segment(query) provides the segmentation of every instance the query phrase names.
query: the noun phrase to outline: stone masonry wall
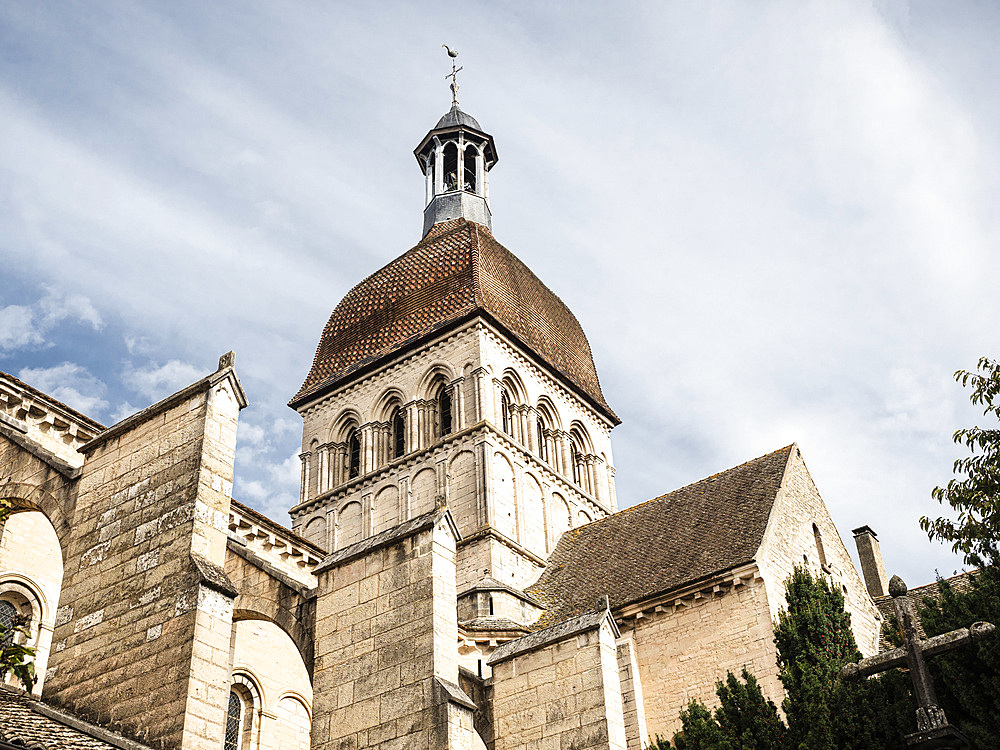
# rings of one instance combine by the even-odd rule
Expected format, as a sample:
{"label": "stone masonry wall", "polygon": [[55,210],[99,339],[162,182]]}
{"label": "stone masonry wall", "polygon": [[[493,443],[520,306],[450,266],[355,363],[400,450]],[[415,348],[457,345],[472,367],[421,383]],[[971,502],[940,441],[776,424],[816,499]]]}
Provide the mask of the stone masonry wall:
{"label": "stone masonry wall", "polygon": [[719,705],[715,690],[715,681],[725,678],[727,670],[739,674],[744,665],[756,676],[765,695],[779,704],[783,696],[782,687],[777,678],[776,656],[766,590],[761,579],[721,594],[688,601],[685,606],[664,607],[665,611],[629,621],[630,633],[622,626],[623,636],[630,637],[633,643],[644,700],[645,717],[649,735],[660,734],[669,740],[680,727],[678,716],[693,697],[711,706]]}
{"label": "stone masonry wall", "polygon": [[64,584],[54,635],[55,644],[43,697],[157,747],[214,750],[221,746],[228,685],[233,591],[229,591],[221,567],[224,559],[238,411],[246,403],[232,369],[224,369],[114,427],[83,449],[88,454],[81,477],[72,538],[66,556]]}
{"label": "stone masonry wall", "polygon": [[606,620],[599,626],[493,665],[495,750],[624,750],[626,746],[623,709],[614,632],[610,623]]}
{"label": "stone masonry wall", "polygon": [[[776,618],[780,609],[785,606],[784,583],[796,565],[806,565],[816,576],[825,576],[834,587],[839,587],[844,595],[846,608],[851,613],[852,627],[859,650],[867,656],[877,653],[882,621],[826,507],[813,481],[797,446],[791,455],[782,486],[777,496],[758,556],[758,564],[767,589],[772,619]],[[821,535],[818,545],[814,524]],[[820,544],[825,561],[820,559]]]}
{"label": "stone masonry wall", "polygon": [[458,681],[457,628],[455,581],[455,539],[447,514],[439,511],[418,520],[372,550],[363,544],[345,551],[345,557],[332,556],[315,568],[319,586],[317,601],[312,746],[315,750],[373,748],[472,748],[472,710],[451,705],[440,681],[456,686]]}

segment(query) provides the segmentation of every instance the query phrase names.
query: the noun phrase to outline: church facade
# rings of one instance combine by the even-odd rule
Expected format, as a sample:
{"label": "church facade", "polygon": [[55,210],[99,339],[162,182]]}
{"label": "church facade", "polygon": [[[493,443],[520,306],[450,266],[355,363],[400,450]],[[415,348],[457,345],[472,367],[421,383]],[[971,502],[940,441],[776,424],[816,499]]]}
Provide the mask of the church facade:
{"label": "church facade", "polygon": [[[247,402],[230,352],[211,375],[108,428],[11,376],[0,374],[0,496],[14,508],[0,539],[0,620],[28,614],[40,679],[31,697],[0,691],[0,742],[45,746],[45,737],[77,736],[81,747],[265,750],[395,748],[636,750],[678,728],[677,715],[693,697],[713,704],[715,681],[746,666],[780,704],[772,623],[783,603],[783,583],[795,565],[806,565],[843,590],[859,646],[866,655],[877,651],[881,620],[795,444],[619,512],[610,433],[620,421],[604,397],[586,335],[567,306],[492,234],[488,177],[498,158],[493,138],[455,102],[414,151],[425,180],[424,235],[417,245],[358,284],[336,307],[324,329],[309,373],[289,405],[303,417],[301,492],[287,529],[232,498],[237,420]],[[865,563],[878,578],[877,541],[867,528],[858,531]]]}

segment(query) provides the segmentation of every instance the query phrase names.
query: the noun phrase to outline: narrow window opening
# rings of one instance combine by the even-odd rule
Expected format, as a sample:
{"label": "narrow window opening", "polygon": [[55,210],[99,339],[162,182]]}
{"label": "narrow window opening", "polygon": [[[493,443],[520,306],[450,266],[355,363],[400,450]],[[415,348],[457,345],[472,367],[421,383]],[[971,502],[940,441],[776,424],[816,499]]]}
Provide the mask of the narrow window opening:
{"label": "narrow window opening", "polygon": [[440,391],[438,397],[438,406],[441,436],[449,435],[452,431],[452,402],[450,393],[447,386],[443,386]]}
{"label": "narrow window opening", "polygon": [[454,191],[458,189],[458,148],[456,144],[452,142],[445,145],[443,166],[444,168],[444,188],[445,192]]}
{"label": "narrow window opening", "polygon": [[494,615],[494,600],[492,595],[491,594],[488,598],[489,611],[489,615],[492,616]]}
{"label": "narrow window opening", "polygon": [[463,190],[473,192],[477,192],[477,161],[478,153],[475,147],[470,145],[465,148],[464,155],[464,170]]}
{"label": "narrow window opening", "polygon": [[241,730],[241,722],[243,706],[242,702],[235,690],[231,690],[229,700],[224,743],[224,750],[239,750]]}
{"label": "narrow window opening", "polygon": [[827,561],[821,533],[817,525],[814,522],[812,526],[813,530],[815,544],[820,564],[824,570],[829,571],[829,567]]}
{"label": "narrow window opening", "polygon": [[405,430],[405,424],[402,409],[398,407],[392,413],[391,425],[393,444],[392,452],[393,458],[400,458],[404,453],[405,448],[404,444]]}
{"label": "narrow window opening", "polygon": [[360,440],[357,428],[352,428],[349,434],[347,442],[348,448],[348,478],[354,478],[360,475]]}

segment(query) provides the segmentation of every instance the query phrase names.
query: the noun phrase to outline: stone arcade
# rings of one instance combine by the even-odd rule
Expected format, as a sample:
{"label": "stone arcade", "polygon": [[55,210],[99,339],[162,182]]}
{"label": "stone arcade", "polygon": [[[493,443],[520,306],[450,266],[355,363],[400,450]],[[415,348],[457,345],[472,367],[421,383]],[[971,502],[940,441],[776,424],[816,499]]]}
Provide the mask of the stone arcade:
{"label": "stone arcade", "polygon": [[[9,693],[0,694],[0,740],[39,746],[253,750],[404,748],[530,750],[639,749],[654,734],[674,731],[679,712],[693,696],[713,703],[715,680],[746,665],[759,676],[766,694],[781,702],[771,630],[792,565],[805,563],[843,589],[859,644],[866,656],[876,652],[881,619],[794,444],[619,512],[610,434],[619,421],[602,391],[586,336],[570,309],[490,232],[489,175],[498,158],[494,140],[455,102],[414,151],[427,186],[420,243],[351,289],[325,326],[309,374],[290,404],[303,418],[301,495],[288,530],[231,498],[238,414],[247,402],[229,354],[213,374],[107,429],[10,375],[0,375],[0,495],[15,505],[0,544],[0,613],[30,612],[40,674],[35,700]],[[859,529],[871,575],[884,578],[874,534]]]}

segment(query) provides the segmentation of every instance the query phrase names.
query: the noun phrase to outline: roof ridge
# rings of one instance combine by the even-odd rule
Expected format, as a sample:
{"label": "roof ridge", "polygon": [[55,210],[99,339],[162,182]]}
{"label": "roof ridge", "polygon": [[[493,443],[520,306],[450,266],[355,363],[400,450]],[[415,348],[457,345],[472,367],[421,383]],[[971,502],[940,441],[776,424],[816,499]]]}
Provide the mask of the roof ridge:
{"label": "roof ridge", "polygon": [[784,451],[789,451],[789,455],[786,460],[786,471],[787,469],[787,462],[791,457],[791,449],[797,445],[794,441],[791,444],[733,466],[711,475],[682,486],[663,494],[621,509],[610,516],[591,522],[596,524],[613,517],[645,506],[657,501],[666,499],[670,496],[723,475],[780,453]]}

